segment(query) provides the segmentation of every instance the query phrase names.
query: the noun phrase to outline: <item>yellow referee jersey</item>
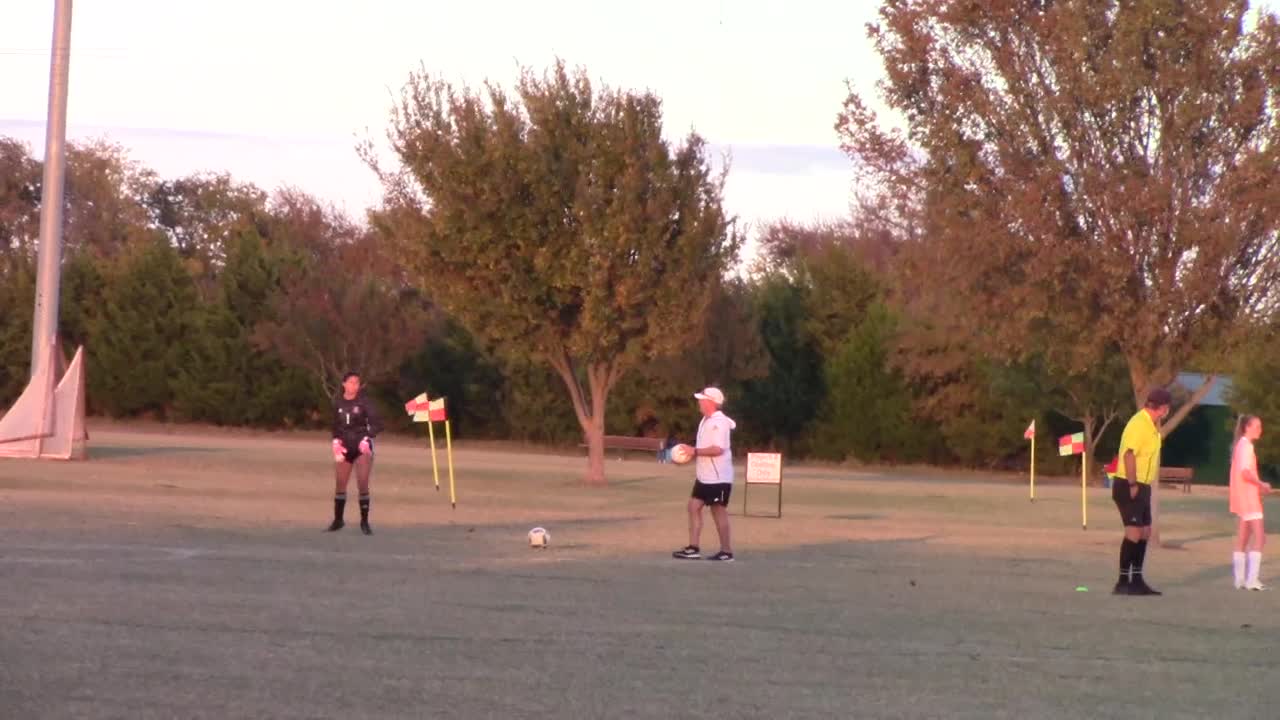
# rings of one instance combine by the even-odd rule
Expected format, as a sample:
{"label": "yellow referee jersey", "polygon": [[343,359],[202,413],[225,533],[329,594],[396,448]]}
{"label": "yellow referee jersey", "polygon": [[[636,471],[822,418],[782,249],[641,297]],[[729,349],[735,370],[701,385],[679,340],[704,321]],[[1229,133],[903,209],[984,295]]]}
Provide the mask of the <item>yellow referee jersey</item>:
{"label": "yellow referee jersey", "polygon": [[1122,479],[1129,480],[1124,457],[1127,452],[1132,451],[1135,457],[1136,482],[1148,485],[1155,481],[1160,458],[1162,443],[1161,434],[1151,415],[1145,408],[1137,412],[1127,423],[1123,432],[1118,453],[1116,477]]}

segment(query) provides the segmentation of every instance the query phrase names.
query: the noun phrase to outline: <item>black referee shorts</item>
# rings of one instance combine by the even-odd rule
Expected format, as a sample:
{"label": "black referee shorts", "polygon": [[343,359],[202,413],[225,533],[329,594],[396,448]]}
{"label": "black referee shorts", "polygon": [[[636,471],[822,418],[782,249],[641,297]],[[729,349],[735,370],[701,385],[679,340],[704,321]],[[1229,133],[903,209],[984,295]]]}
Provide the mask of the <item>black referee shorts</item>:
{"label": "black referee shorts", "polygon": [[1152,525],[1151,508],[1151,488],[1149,484],[1137,483],[1138,492],[1136,497],[1130,497],[1130,482],[1124,479],[1114,478],[1112,486],[1112,497],[1121,515],[1125,527],[1146,527]]}

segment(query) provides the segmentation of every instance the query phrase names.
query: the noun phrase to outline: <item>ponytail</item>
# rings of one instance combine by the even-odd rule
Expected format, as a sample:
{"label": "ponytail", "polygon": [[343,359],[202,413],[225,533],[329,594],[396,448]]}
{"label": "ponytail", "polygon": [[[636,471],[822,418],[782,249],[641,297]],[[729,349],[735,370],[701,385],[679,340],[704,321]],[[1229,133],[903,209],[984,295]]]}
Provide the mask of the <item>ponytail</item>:
{"label": "ponytail", "polygon": [[1257,416],[1248,414],[1243,414],[1238,417],[1233,440],[1233,445],[1238,442],[1240,438],[1244,436],[1245,431],[1251,422],[1257,419]]}

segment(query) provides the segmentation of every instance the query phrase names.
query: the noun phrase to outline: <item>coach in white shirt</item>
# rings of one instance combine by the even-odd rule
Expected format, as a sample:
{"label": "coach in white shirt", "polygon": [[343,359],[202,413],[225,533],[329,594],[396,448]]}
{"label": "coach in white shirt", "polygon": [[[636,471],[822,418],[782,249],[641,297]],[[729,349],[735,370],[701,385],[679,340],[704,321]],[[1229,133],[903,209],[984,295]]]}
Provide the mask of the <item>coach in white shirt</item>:
{"label": "coach in white shirt", "polygon": [[727,507],[732,488],[733,468],[730,434],[737,424],[720,410],[726,399],[718,388],[709,387],[693,395],[698,401],[703,417],[700,423],[694,450],[695,462],[695,482],[688,504],[689,526],[689,545],[672,553],[676,559],[701,559],[699,544],[703,521],[702,511],[705,505],[709,507],[720,540],[720,551],[707,559],[715,561],[733,561],[734,557],[730,540],[730,527]]}

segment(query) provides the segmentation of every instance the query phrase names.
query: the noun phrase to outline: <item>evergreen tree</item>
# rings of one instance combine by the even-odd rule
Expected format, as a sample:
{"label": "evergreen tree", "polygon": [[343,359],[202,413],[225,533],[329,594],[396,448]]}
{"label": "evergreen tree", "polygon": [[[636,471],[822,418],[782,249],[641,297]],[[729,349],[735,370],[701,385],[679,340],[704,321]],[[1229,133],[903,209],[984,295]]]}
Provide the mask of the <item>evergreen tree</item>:
{"label": "evergreen tree", "polygon": [[163,240],[154,240],[133,248],[120,258],[104,290],[102,307],[92,320],[91,350],[88,354],[89,395],[95,407],[115,417],[145,412],[164,416],[173,398],[171,387],[180,370],[191,341],[196,303],[195,286],[175,250]]}

